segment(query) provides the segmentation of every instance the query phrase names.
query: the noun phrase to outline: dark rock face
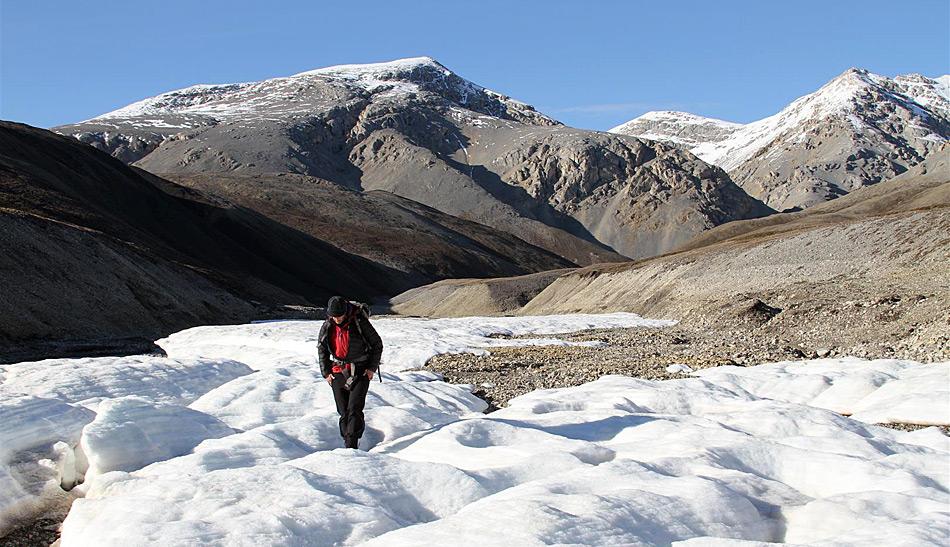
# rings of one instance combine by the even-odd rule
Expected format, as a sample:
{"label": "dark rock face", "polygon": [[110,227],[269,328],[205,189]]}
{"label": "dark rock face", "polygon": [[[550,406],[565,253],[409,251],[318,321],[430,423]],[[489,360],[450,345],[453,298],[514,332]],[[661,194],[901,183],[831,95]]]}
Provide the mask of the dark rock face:
{"label": "dark rock face", "polygon": [[329,295],[340,293],[366,299],[411,287],[391,269],[354,255],[225,200],[182,187],[126,165],[92,148],[44,130],[0,121],[0,295],[0,359],[15,354],[22,358],[35,348],[39,355],[68,352],[71,343],[115,348],[114,340],[127,340],[130,347],[192,325],[251,320],[262,306],[322,304]]}
{"label": "dark rock face", "polygon": [[248,175],[218,173],[214,174],[167,174],[167,178],[186,187],[222,197],[233,203],[260,213],[275,221],[378,264],[384,264],[404,284],[414,286],[426,284],[440,279],[476,275],[484,277],[525,274],[532,272],[574,266],[571,262],[501,231],[445,214],[414,201],[383,191],[357,192],[325,180],[294,174]]}
{"label": "dark rock face", "polygon": [[723,171],[697,160],[690,154],[674,147],[653,142],[562,128],[555,128],[511,139],[523,146],[493,150],[498,156],[484,161],[498,166],[502,180],[520,188],[555,212],[577,221],[587,233],[628,257],[645,258],[664,253],[691,239],[694,235],[717,225],[739,218],[756,218],[774,212],[736,187]]}
{"label": "dark rock face", "polygon": [[322,306],[333,293],[371,301],[447,277],[516,275],[577,265],[568,260],[485,225],[460,219],[388,192],[361,192],[305,175],[173,174],[176,183],[120,162],[88,146],[50,132],[12,123],[0,123],[0,284],[0,361],[55,356],[153,351],[151,341],[170,332],[195,325],[285,317],[295,308]]}
{"label": "dark rock face", "polygon": [[243,174],[294,173],[323,178],[349,188],[388,191],[447,213],[499,229],[580,265],[660,254],[707,228],[731,220],[761,216],[772,211],[745,195],[728,177],[691,156],[654,143],[601,133],[566,128],[524,104],[466,81],[431,59],[421,58],[379,64],[333,67],[256,83],[193,87],[160,95],[82,123],[55,129],[89,142],[154,173],[234,172]]}

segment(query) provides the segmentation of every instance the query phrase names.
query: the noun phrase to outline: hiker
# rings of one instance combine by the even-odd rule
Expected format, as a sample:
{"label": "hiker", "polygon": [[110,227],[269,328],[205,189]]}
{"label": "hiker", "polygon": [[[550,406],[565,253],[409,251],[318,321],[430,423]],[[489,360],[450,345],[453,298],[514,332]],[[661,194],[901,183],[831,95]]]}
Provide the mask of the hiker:
{"label": "hiker", "polygon": [[318,339],[318,354],[322,374],[331,386],[340,418],[339,426],[346,448],[356,449],[365,427],[363,409],[371,380],[378,369],[383,349],[382,340],[369,320],[369,310],[365,304],[351,303],[338,295],[329,299],[326,312],[328,317],[321,328]]}

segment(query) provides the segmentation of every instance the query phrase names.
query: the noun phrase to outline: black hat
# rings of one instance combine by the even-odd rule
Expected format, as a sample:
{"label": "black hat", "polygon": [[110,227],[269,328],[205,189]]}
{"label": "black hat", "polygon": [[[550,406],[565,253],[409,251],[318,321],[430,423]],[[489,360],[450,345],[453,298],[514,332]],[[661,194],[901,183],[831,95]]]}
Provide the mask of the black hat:
{"label": "black hat", "polygon": [[347,302],[342,296],[334,296],[329,299],[326,311],[328,316],[340,316],[345,315],[347,308]]}

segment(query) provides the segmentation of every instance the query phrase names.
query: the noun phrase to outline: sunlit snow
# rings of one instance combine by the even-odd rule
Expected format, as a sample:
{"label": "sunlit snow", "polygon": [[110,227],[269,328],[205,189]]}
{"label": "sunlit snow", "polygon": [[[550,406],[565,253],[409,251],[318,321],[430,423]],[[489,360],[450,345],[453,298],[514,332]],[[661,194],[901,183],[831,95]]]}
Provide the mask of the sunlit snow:
{"label": "sunlit snow", "polygon": [[[0,505],[0,527],[37,514],[61,486],[84,478],[62,530],[62,545],[194,544],[295,545],[375,544],[532,545],[550,544],[707,545],[782,542],[819,545],[940,545],[950,535],[950,440],[936,427],[906,433],[871,424],[889,421],[947,424],[950,363],[927,364],[890,360],[831,359],[690,371],[679,367],[680,380],[652,381],[609,375],[580,386],[531,392],[486,416],[486,403],[472,395],[473,386],[448,384],[431,371],[412,371],[437,352],[488,351],[500,345],[558,343],[556,333],[591,328],[660,328],[671,323],[645,320],[631,314],[435,320],[383,317],[373,319],[386,344],[383,382],[373,382],[367,401],[367,430],[358,452],[342,448],[331,393],[316,367],[314,349],[319,322],[293,321],[188,329],[158,342],[170,356],[56,361],[0,366]],[[499,335],[539,337],[508,340]]]}

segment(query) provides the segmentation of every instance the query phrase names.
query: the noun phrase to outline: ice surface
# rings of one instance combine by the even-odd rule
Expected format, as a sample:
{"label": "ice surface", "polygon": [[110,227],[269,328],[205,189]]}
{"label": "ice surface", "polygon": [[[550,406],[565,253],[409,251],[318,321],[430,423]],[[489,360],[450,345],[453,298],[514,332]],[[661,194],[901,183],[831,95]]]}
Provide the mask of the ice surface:
{"label": "ice surface", "polygon": [[[661,327],[673,325],[675,321],[645,319],[635,314],[625,313],[512,317],[482,317],[437,319],[374,317],[372,322],[384,341],[383,373],[422,367],[428,359],[437,354],[470,352],[481,353],[490,347],[536,345],[565,345],[569,343],[554,339],[499,339],[491,336],[547,335],[596,328],[640,327]],[[246,325],[198,327],[182,331],[155,342],[171,357],[184,359],[199,358],[222,358],[240,361],[258,369],[294,362],[315,363],[318,334],[322,321],[273,321]],[[572,345],[597,345],[589,343],[575,343]]]}
{"label": "ice surface", "polygon": [[[377,445],[368,453],[337,450],[312,452],[334,414],[319,411],[294,420],[203,443],[192,454],[152,465],[134,473],[110,473],[92,482],[85,499],[77,500],[64,526],[63,545],[114,545],[137,533],[146,533],[144,541],[259,544],[355,544],[369,540],[378,545],[460,544],[666,544],[695,537],[728,538],[758,542],[786,541],[824,545],[845,544],[936,544],[950,529],[946,507],[950,501],[946,443],[936,442],[933,431],[903,433],[864,424],[827,410],[730,391],[700,378],[654,382],[609,375],[583,386],[534,392],[513,400],[510,406],[489,415],[468,415],[434,427],[422,427]],[[379,406],[370,424],[394,409]],[[144,513],[134,509],[140,503],[155,509]],[[420,390],[438,382],[418,382]]]}
{"label": "ice surface", "polygon": [[[318,408],[335,408],[332,393],[328,384],[321,376],[318,367],[310,364],[293,364],[288,366],[263,370],[215,389],[193,403],[191,407],[216,417],[233,427],[245,430],[269,424],[275,424],[299,418]],[[416,409],[416,413],[441,412],[459,416],[483,411],[488,405],[472,395],[469,386],[458,386],[439,381],[419,381],[417,376],[412,376],[412,381],[402,381],[402,373],[388,375],[385,382],[373,382],[366,401],[366,409],[376,407]]]}
{"label": "ice surface", "polygon": [[95,420],[83,428],[80,445],[89,466],[85,473],[86,481],[109,470],[134,471],[151,463],[169,459],[186,454],[205,439],[224,437],[236,432],[215,417],[188,408],[172,405],[156,406],[139,397],[124,397],[103,401],[99,406]]}
{"label": "ice surface", "polygon": [[[619,377],[607,377],[580,387],[535,392],[512,401],[511,406],[476,421],[470,420],[426,434],[408,446],[381,447],[376,450],[416,461],[436,461],[464,469],[496,489],[512,484],[440,521],[395,531],[377,538],[379,545],[407,545],[423,543],[490,544],[665,544],[697,535],[760,541],[805,541],[825,545],[838,543],[876,545],[881,538],[894,544],[936,544],[948,533],[946,451],[932,451],[901,443],[902,434],[867,426],[827,411],[779,401],[758,400],[746,393],[730,394],[696,378],[655,383]],[[579,447],[565,442],[587,443],[612,453],[613,458],[583,461]],[[877,540],[865,530],[885,524],[887,529]]]}
{"label": "ice surface", "polygon": [[766,364],[754,367],[725,366],[698,371],[694,374],[728,389],[743,390],[757,397],[803,403],[820,408],[826,408],[868,423],[909,423],[925,425],[950,425],[950,363],[923,365],[914,362],[886,359],[869,361],[853,358],[843,358]]}
{"label": "ice surface", "polygon": [[146,356],[131,356],[71,359],[53,359],[0,366],[0,393],[26,393],[94,408],[97,403],[104,399],[133,395],[158,403],[175,404],[187,404],[213,388],[253,371],[244,364],[229,360],[180,360]]}
{"label": "ice surface", "polygon": [[[74,453],[84,427],[96,417],[94,411],[101,402],[133,394],[157,403],[187,404],[213,388],[253,371],[241,363],[223,360],[177,360],[144,356],[114,358],[55,359],[0,366],[0,533],[17,522],[64,502],[64,493],[59,485],[72,486],[73,477],[81,476],[85,461]],[[127,446],[124,451],[148,450],[148,446]],[[158,458],[164,455],[155,453],[148,457]],[[131,427],[148,427],[144,423]],[[168,424],[178,428],[184,424]],[[170,439],[160,441],[164,446]]]}
{"label": "ice surface", "polygon": [[62,493],[60,471],[39,463],[41,459],[60,460],[72,455],[70,450],[79,442],[79,435],[84,425],[93,420],[94,413],[85,408],[73,406],[61,401],[5,391],[0,391],[0,532],[42,511],[50,504],[55,502]]}
{"label": "ice surface", "polygon": [[[86,496],[75,502],[63,526],[62,545],[124,545],[130,543],[238,545],[409,545],[432,544],[481,545],[604,544],[765,545],[781,542],[817,545],[941,545],[950,533],[950,441],[937,427],[903,433],[842,415],[869,420],[914,417],[946,424],[947,363],[927,364],[889,360],[832,359],[701,370],[679,380],[653,381],[610,375],[577,387],[535,391],[512,400],[509,406],[485,416],[485,403],[471,395],[471,386],[451,385],[429,371],[396,371],[440,351],[481,351],[514,341],[489,336],[553,333],[621,321],[650,327],[623,316],[568,317],[429,320],[373,318],[388,346],[386,382],[372,382],[366,408],[367,430],[359,452],[342,449],[330,389],[316,370],[312,350],[318,322],[279,322],[191,329],[162,341],[178,363],[247,361],[254,370],[213,386],[188,404],[100,395],[97,420],[86,427],[91,466],[107,461],[78,488]],[[74,445],[83,426],[92,420],[91,411],[44,399],[83,415],[58,435],[36,437],[42,445],[60,437]],[[149,448],[140,460],[124,463],[145,437],[160,439],[155,446],[181,441],[177,458]],[[24,371],[14,366],[3,382],[22,381]],[[167,363],[149,361],[159,371]]]}

